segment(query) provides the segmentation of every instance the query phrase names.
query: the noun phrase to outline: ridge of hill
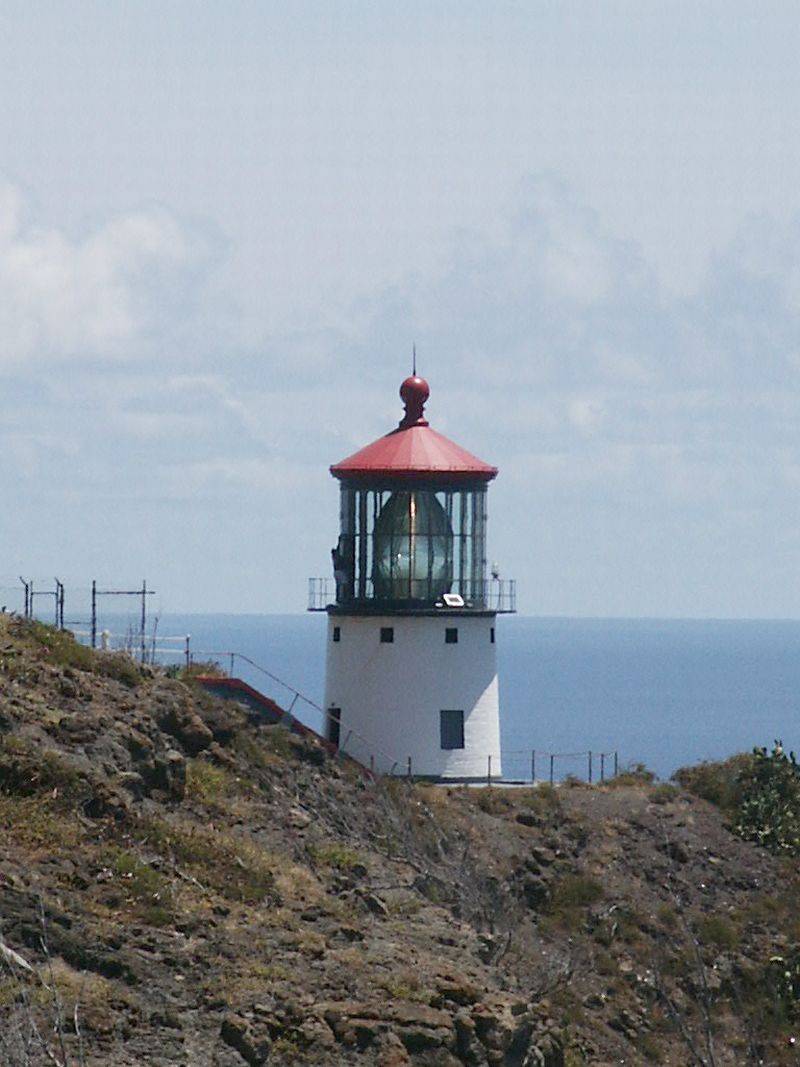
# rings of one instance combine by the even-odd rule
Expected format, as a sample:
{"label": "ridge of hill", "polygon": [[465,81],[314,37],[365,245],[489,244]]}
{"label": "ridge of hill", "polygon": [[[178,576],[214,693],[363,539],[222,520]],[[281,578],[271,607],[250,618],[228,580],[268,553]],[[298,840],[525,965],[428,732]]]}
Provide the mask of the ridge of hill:
{"label": "ridge of hill", "polygon": [[716,807],[684,790],[630,774],[604,786],[468,789],[369,779],[310,740],[261,723],[251,710],[211,697],[188,679],[136,665],[126,656],[94,652],[42,624],[5,616],[0,617],[0,1065],[240,1067],[244,1064],[336,1064],[437,1067],[574,1067],[578,1064],[793,1064],[793,1004],[779,971],[798,941],[797,866],[735,836]]}

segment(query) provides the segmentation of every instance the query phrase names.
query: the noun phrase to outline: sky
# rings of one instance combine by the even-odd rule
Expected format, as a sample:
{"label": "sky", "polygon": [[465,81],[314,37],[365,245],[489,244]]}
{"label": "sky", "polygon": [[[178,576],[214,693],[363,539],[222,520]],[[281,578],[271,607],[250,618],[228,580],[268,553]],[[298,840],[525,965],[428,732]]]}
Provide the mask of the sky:
{"label": "sky", "polygon": [[338,518],[337,490],[327,467],[396,425],[413,342],[432,391],[427,413],[432,425],[501,469],[489,497],[490,556],[518,585],[518,608],[535,615],[800,618],[800,16],[795,2],[591,0],[327,0],[188,2],[55,0],[45,5],[5,0],[0,7],[0,412],[0,586],[25,576],[134,585],[146,575],[164,611],[297,612],[305,610],[307,577],[328,574]]}

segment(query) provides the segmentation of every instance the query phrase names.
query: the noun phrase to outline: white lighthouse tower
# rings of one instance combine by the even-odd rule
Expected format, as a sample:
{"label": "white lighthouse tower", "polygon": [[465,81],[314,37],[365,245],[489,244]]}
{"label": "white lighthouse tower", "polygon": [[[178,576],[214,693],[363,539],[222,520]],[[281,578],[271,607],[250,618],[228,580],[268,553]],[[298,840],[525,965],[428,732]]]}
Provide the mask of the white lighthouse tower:
{"label": "white lighthouse tower", "polygon": [[469,780],[501,775],[498,684],[496,658],[496,614],[514,610],[514,583],[486,576],[487,487],[498,471],[431,428],[422,413],[430,392],[426,381],[414,375],[403,382],[400,391],[406,413],[398,428],[330,468],[340,485],[340,534],[334,551],[335,599],[329,598],[326,580],[312,580],[310,609],[328,612],[325,703],[328,739],[376,770],[438,779]]}

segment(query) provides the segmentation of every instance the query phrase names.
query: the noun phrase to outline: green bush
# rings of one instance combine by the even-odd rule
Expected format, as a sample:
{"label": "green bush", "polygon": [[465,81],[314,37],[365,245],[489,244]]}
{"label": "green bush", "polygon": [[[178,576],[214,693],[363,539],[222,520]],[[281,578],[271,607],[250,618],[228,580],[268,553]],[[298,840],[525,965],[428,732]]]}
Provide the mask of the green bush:
{"label": "green bush", "polygon": [[800,1016],[800,947],[794,946],[786,955],[771,957],[765,968],[766,987],[771,992],[777,1015],[788,1021],[796,1021]]}
{"label": "green bush", "polygon": [[752,759],[743,769],[739,777],[741,796],[735,830],[743,838],[754,841],[776,854],[793,855],[800,853],[800,767],[793,752],[786,753],[780,741],[776,741],[771,752],[762,747],[754,749]]}

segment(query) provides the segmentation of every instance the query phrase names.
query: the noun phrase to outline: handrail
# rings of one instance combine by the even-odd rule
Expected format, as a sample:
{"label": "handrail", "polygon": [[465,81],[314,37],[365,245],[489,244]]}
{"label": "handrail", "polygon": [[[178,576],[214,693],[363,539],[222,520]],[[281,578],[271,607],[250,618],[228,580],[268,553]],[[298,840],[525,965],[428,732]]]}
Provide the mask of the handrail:
{"label": "handrail", "polygon": [[258,671],[279,684],[315,709],[325,714],[324,709],[314,701],[282,679],[262,666],[245,654],[234,650],[192,650],[192,660],[197,656],[218,656],[230,658],[232,667],[236,658],[243,660]]}
{"label": "handrail", "polygon": [[[294,718],[293,710],[298,698],[322,715],[324,724],[341,723],[326,710],[309,697],[243,653],[233,650],[216,651],[210,650],[192,650],[192,661],[195,656],[224,656],[230,658],[230,672],[228,676],[232,677],[236,658],[240,659],[293,694],[294,698],[289,708],[284,711]],[[398,761],[368,739],[353,729],[349,729],[344,743],[337,746],[339,751],[360,763],[372,772],[376,755],[381,758],[387,765],[393,768],[398,765]],[[366,763],[348,751],[347,745],[352,736],[365,747]]]}

